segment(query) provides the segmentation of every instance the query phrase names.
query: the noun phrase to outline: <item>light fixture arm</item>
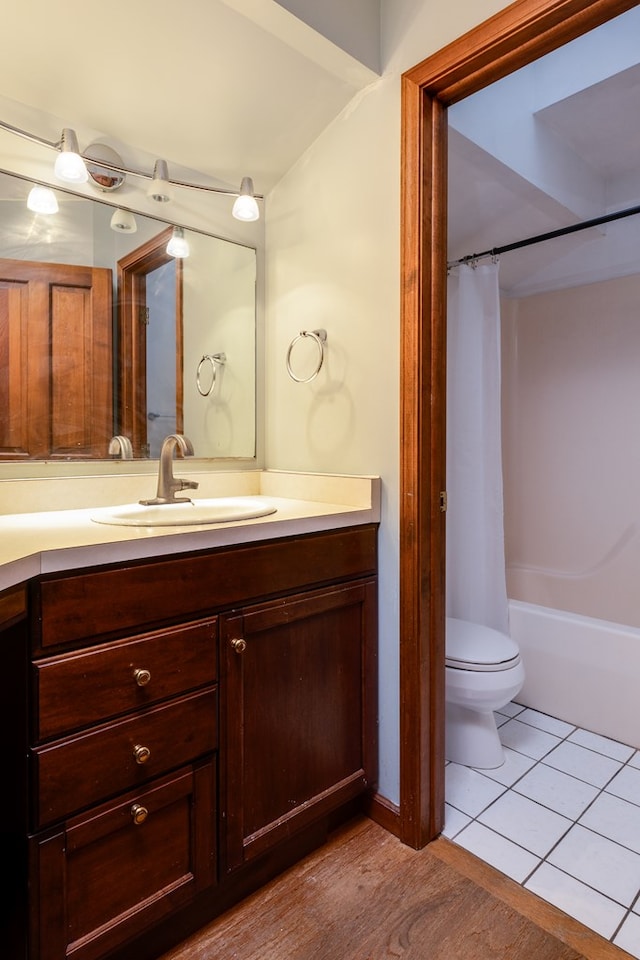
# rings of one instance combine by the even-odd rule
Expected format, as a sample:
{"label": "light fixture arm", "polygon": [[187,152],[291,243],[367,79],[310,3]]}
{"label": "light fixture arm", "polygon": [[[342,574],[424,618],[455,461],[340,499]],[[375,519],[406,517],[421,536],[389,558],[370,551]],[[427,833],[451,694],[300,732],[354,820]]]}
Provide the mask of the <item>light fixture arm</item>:
{"label": "light fixture arm", "polygon": [[[59,151],[62,141],[52,141],[19,128],[3,120],[0,120],[0,129],[7,131],[31,142]],[[168,183],[179,187],[227,196],[236,198],[240,195],[241,191],[168,178]],[[153,180],[153,170],[149,173],[100,160],[100,166],[115,172],[149,180]],[[264,195],[254,193],[254,199],[264,201]]]}

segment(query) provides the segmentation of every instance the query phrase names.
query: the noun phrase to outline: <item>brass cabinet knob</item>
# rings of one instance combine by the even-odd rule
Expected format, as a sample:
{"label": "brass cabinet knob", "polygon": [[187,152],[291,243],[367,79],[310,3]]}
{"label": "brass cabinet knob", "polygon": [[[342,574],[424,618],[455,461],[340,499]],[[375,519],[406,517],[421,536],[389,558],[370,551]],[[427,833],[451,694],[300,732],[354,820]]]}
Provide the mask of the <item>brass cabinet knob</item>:
{"label": "brass cabinet knob", "polygon": [[148,811],[145,807],[138,803],[134,803],[131,807],[131,814],[134,824],[137,825],[144,823],[148,815]]}
{"label": "brass cabinet knob", "polygon": [[137,764],[141,765],[147,762],[150,757],[150,749],[145,746],[136,744],[134,747],[134,757]]}
{"label": "brass cabinet knob", "polygon": [[133,677],[136,683],[139,687],[143,687],[147,685],[151,678],[150,670],[139,668],[134,671]]}
{"label": "brass cabinet knob", "polygon": [[242,638],[231,639],[231,645],[235,652],[239,654],[243,653],[246,649],[246,641]]}

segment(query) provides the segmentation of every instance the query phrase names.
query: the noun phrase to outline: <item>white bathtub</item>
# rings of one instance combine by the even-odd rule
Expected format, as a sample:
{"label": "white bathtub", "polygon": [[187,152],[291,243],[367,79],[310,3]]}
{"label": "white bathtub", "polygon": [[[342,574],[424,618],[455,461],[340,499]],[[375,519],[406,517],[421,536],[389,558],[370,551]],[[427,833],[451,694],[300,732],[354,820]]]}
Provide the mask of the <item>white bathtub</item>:
{"label": "white bathtub", "polygon": [[520,647],[525,668],[526,679],[518,701],[530,707],[597,733],[640,748],[640,629],[515,600],[509,600],[510,632]]}

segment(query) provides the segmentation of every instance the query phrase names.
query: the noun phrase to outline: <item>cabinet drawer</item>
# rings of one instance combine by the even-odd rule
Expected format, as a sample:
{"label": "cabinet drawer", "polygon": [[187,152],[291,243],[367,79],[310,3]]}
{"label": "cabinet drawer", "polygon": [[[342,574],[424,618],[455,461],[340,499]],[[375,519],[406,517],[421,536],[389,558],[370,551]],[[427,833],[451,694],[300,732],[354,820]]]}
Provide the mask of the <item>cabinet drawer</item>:
{"label": "cabinet drawer", "polygon": [[118,715],[212,683],[216,678],[216,643],[217,621],[212,619],[143,635],[124,641],[116,641],[79,652],[39,661],[34,664],[37,710],[35,739],[41,741],[78,728],[92,725]]}
{"label": "cabinet drawer", "polygon": [[128,789],[217,749],[217,687],[156,707],[150,708],[118,722],[102,726],[33,751],[37,787],[36,818],[40,826],[61,819],[78,810]]}
{"label": "cabinet drawer", "polygon": [[31,919],[33,960],[56,960],[72,956],[78,960],[95,960],[144,930],[215,882],[215,801],[216,787],[214,762],[210,760],[194,769],[188,768],[149,784],[143,791],[127,794],[67,822],[55,834],[32,839],[31,857],[38,886]]}

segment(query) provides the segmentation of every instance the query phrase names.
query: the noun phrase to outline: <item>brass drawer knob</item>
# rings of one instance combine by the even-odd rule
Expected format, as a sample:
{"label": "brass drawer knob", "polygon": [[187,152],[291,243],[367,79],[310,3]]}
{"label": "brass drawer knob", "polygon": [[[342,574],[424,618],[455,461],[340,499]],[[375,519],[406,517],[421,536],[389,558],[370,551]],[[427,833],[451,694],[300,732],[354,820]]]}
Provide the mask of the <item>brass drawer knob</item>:
{"label": "brass drawer knob", "polygon": [[234,651],[239,654],[243,653],[246,649],[247,643],[243,638],[237,638],[231,640],[231,645]]}
{"label": "brass drawer knob", "polygon": [[131,808],[131,813],[134,824],[137,825],[144,823],[148,815],[148,810],[142,804],[134,803]]}
{"label": "brass drawer knob", "polygon": [[141,745],[134,745],[134,757],[137,764],[141,765],[147,762],[150,757],[150,750],[148,747]]}
{"label": "brass drawer knob", "polygon": [[143,687],[147,685],[151,678],[150,670],[139,668],[134,671],[133,677],[136,683],[139,687]]}

